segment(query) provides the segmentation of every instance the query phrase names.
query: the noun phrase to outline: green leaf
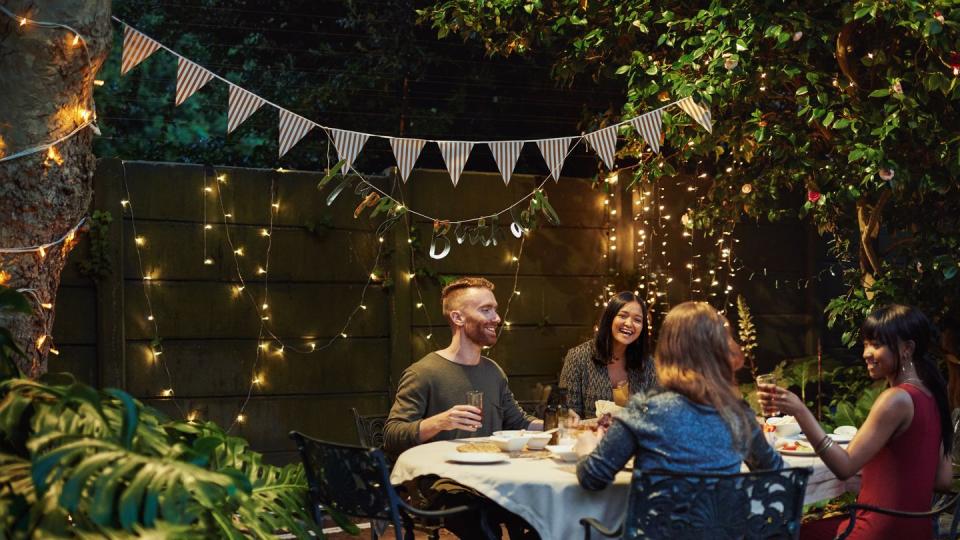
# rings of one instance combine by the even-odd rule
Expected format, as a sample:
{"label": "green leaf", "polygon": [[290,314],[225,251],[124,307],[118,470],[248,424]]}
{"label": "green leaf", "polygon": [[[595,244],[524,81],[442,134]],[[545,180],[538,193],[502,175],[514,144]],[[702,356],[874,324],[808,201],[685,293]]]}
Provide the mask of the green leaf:
{"label": "green leaf", "polygon": [[119,400],[123,407],[123,418],[121,440],[124,448],[129,449],[132,447],[133,438],[137,430],[139,422],[139,415],[136,404],[131,396],[124,391],[110,388],[105,390],[107,394]]}
{"label": "green leaf", "polygon": [[30,302],[24,294],[18,292],[14,289],[0,284],[0,311],[10,311],[28,314],[33,313],[33,309],[30,305]]}
{"label": "green leaf", "polygon": [[799,96],[806,95],[808,94],[809,90],[810,89],[806,86],[801,86],[795,91],[795,95]]}
{"label": "green leaf", "polygon": [[615,72],[615,74],[620,75],[627,73],[630,70],[631,66],[629,65],[621,65]]}
{"label": "green leaf", "polygon": [[942,268],[942,272],[945,279],[949,280],[954,278],[958,274],[958,269],[957,265],[953,265]]}
{"label": "green leaf", "polygon": [[746,43],[742,38],[738,38],[736,41],[736,50],[739,51],[744,51],[748,50],[747,44]]}
{"label": "green leaf", "polygon": [[890,93],[890,88],[882,88],[872,91],[867,97],[888,97]]}

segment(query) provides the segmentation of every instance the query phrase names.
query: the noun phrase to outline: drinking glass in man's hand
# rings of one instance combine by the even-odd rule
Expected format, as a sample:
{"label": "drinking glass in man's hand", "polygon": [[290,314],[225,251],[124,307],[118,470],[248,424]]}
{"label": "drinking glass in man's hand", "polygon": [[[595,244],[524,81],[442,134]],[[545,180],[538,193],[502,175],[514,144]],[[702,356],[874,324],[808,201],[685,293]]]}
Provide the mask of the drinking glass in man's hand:
{"label": "drinking glass in man's hand", "polygon": [[483,401],[483,392],[481,391],[473,390],[466,393],[466,404],[478,408],[481,412],[482,417]]}
{"label": "drinking glass in man's hand", "polygon": [[[768,393],[775,393],[776,389],[777,379],[775,373],[770,373],[757,376],[756,382],[757,384],[758,390]],[[779,415],[780,411],[774,406],[767,408],[766,406],[763,411],[764,416],[774,416]]]}

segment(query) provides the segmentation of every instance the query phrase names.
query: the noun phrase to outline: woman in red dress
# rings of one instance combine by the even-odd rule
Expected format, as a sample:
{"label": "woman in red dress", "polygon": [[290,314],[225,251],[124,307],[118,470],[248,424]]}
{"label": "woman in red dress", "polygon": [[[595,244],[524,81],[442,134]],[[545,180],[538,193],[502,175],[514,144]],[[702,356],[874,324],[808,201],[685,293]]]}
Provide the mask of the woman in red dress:
{"label": "woman in red dress", "polygon": [[[804,433],[828,468],[841,480],[863,472],[858,502],[894,510],[920,512],[931,509],[934,490],[948,490],[952,480],[951,450],[953,434],[944,379],[929,351],[933,326],[919,310],[900,305],[892,305],[877,310],[864,321],[861,330],[864,346],[863,358],[870,376],[873,380],[886,379],[890,387],[879,395],[863,425],[845,450],[828,437],[813,415],[795,394],[773,385],[763,385],[757,395],[765,411],[778,411],[795,416]],[[932,537],[932,519],[900,518],[859,510],[850,539],[896,539]],[[848,527],[847,518],[840,517],[807,523],[801,530],[801,540],[833,538]]]}

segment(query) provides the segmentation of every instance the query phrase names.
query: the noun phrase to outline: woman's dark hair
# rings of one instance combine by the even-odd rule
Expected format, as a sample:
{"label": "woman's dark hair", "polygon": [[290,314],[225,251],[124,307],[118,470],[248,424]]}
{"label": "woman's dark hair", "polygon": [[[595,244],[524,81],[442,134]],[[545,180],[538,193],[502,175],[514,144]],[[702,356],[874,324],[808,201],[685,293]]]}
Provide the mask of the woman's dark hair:
{"label": "woman's dark hair", "polygon": [[611,362],[613,346],[612,324],[614,319],[624,306],[636,301],[640,306],[643,317],[643,323],[638,339],[626,347],[625,356],[625,366],[627,370],[637,370],[642,369],[643,363],[648,355],[647,349],[648,331],[647,308],[642,298],[632,292],[622,291],[610,298],[600,317],[594,341],[597,353],[593,360],[599,365],[605,365]]}
{"label": "woman's dark hair", "polygon": [[920,311],[914,308],[902,305],[893,304],[878,309],[865,319],[861,327],[862,339],[877,342],[888,347],[897,358],[897,370],[901,370],[901,362],[899,344],[911,340],[915,346],[912,359],[918,376],[934,396],[940,414],[941,434],[945,454],[950,456],[953,439],[953,429],[947,395],[946,382],[930,350],[934,329],[928,318]]}

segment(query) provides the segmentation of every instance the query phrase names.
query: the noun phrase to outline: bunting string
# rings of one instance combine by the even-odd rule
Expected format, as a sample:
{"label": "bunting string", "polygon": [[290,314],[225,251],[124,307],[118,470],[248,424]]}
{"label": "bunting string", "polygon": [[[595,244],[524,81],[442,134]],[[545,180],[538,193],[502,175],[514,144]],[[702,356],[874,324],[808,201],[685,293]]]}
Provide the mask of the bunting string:
{"label": "bunting string", "polygon": [[228,84],[229,90],[227,133],[233,132],[251,115],[264,105],[269,105],[279,112],[279,148],[278,157],[282,157],[315,127],[321,127],[332,140],[343,166],[343,173],[351,172],[358,156],[370,137],[387,139],[393,151],[403,182],[407,180],[414,164],[427,143],[434,143],[439,147],[452,182],[456,186],[474,147],[485,143],[492,153],[505,184],[509,183],[520,152],[525,144],[534,143],[538,146],[549,170],[549,176],[558,182],[571,143],[585,138],[609,170],[614,167],[616,146],[619,128],[630,124],[655,152],[659,152],[663,111],[676,105],[696,122],[712,133],[712,119],[709,109],[688,96],[636,117],[632,117],[592,132],[575,136],[541,139],[474,141],[458,141],[400,138],[384,135],[359,132],[327,126],[310,120],[229,81],[223,77],[188,59],[118,18],[112,18],[125,26],[121,73],[125,73],[149,57],[156,50],[163,49],[178,58],[176,105],[181,104],[211,80],[216,79]]}

